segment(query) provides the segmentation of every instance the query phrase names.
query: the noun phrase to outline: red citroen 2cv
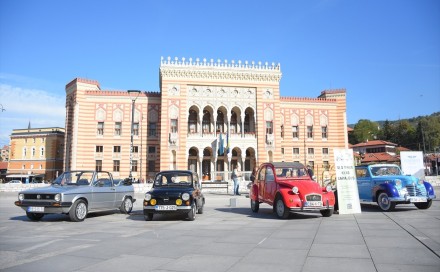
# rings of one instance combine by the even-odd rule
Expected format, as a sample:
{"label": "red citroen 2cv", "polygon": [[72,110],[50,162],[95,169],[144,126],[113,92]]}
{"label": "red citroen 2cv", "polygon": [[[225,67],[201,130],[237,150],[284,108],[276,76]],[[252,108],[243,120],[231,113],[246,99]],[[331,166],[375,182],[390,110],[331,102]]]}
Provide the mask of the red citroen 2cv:
{"label": "red citroen 2cv", "polygon": [[332,190],[331,186],[323,187],[316,182],[312,180],[303,164],[295,162],[274,162],[270,163],[263,163],[259,168],[250,189],[251,210],[256,213],[259,211],[260,203],[265,203],[271,205],[278,218],[285,219],[289,217],[290,212],[296,212],[319,211],[325,218],[330,216],[334,213],[335,196]]}

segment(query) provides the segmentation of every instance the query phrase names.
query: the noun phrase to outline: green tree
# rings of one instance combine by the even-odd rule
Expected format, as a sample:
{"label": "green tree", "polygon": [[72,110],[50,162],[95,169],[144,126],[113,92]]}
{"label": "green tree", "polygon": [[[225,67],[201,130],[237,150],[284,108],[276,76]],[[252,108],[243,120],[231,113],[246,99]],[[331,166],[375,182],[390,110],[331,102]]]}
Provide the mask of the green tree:
{"label": "green tree", "polygon": [[377,139],[377,138],[379,134],[379,127],[378,123],[370,121],[371,120],[362,119],[358,121],[358,122],[354,127],[353,136],[357,144],[358,143],[365,142],[371,140]]}
{"label": "green tree", "polygon": [[416,140],[416,129],[410,124],[408,120],[399,120],[395,125],[394,134],[392,138],[391,137],[391,142],[396,143],[398,146],[402,146],[410,149],[414,149],[414,143]]}
{"label": "green tree", "polygon": [[386,120],[383,124],[382,128],[383,129],[379,130],[378,139],[379,139],[392,142],[392,141],[394,138],[394,134],[395,128],[393,124],[390,121]]}
{"label": "green tree", "polygon": [[440,145],[440,116],[430,116],[428,117],[424,117],[420,119],[417,125],[415,141],[417,144],[419,150],[422,150],[428,153],[434,152],[439,149]]}

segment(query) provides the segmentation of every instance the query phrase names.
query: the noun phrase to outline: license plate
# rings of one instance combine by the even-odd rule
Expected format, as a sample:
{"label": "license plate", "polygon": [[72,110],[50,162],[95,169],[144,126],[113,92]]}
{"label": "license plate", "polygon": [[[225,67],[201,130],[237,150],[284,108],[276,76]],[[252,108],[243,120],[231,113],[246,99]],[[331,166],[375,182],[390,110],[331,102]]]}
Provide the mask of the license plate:
{"label": "license plate", "polygon": [[28,213],[29,212],[40,213],[44,213],[44,207],[35,207],[31,206],[27,208]]}
{"label": "license plate", "polygon": [[304,203],[304,206],[313,207],[318,207],[322,206],[322,202],[320,201],[308,201]]}
{"label": "license plate", "polygon": [[427,199],[426,198],[418,197],[411,197],[410,200],[411,203],[418,202],[427,202]]}
{"label": "license plate", "polygon": [[177,206],[175,205],[156,205],[155,208],[155,210],[157,210],[172,211],[177,210]]}

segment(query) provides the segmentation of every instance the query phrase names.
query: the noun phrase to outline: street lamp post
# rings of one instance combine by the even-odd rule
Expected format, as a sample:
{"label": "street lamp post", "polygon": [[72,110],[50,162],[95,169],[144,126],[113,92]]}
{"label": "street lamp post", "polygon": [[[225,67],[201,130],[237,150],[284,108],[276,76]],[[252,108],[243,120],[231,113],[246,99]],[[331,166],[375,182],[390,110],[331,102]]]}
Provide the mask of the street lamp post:
{"label": "street lamp post", "polygon": [[132,101],[131,123],[131,130],[130,149],[130,161],[129,178],[131,182],[132,180],[132,174],[133,156],[133,144],[134,128],[133,130],[134,123],[135,103],[135,102],[139,95],[141,91],[139,90],[128,90],[129,95]]}

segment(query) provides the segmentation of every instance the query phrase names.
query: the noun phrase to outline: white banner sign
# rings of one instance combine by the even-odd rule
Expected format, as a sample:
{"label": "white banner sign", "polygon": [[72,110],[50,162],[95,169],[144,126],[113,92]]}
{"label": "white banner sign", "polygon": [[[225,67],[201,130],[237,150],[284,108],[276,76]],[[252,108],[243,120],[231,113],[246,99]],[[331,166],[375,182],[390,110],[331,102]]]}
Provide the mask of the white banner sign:
{"label": "white banner sign", "polygon": [[346,214],[361,213],[357,182],[356,178],[354,162],[352,149],[334,149],[334,153],[336,176],[337,193],[338,197],[339,214]]}
{"label": "white banner sign", "polygon": [[401,151],[400,153],[401,165],[402,171],[407,175],[413,175],[420,179],[424,179],[425,177],[423,159],[423,152],[421,151]]}

